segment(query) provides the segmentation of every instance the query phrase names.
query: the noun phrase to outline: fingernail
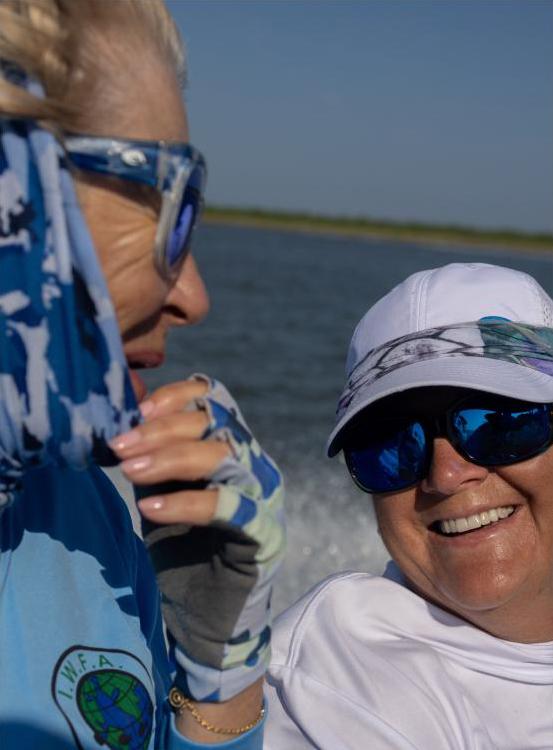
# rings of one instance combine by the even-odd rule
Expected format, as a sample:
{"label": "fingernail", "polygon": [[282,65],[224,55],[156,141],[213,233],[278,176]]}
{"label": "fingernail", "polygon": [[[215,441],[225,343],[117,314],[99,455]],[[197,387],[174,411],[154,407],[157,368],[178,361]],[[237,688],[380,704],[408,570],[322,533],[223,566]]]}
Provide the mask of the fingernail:
{"label": "fingernail", "polygon": [[143,438],[138,430],[133,430],[118,436],[110,441],[109,444],[111,448],[117,451],[119,450],[123,450],[136,444]]}
{"label": "fingernail", "polygon": [[152,456],[142,456],[137,458],[127,459],[121,463],[121,469],[126,472],[132,473],[141,471],[149,467],[152,463]]}
{"label": "fingernail", "polygon": [[155,407],[155,403],[151,400],[147,400],[139,403],[139,408],[143,417],[147,417],[154,411]]}
{"label": "fingernail", "polygon": [[141,510],[150,511],[160,510],[165,506],[165,502],[163,497],[149,497],[138,501],[138,505]]}

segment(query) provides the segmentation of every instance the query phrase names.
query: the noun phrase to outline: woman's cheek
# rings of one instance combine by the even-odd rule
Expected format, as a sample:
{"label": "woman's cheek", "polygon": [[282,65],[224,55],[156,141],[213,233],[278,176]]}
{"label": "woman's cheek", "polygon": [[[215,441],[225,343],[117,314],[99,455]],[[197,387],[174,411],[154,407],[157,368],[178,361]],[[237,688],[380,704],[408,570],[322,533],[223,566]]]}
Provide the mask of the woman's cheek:
{"label": "woman's cheek", "polygon": [[131,328],[139,324],[150,320],[160,313],[166,300],[168,290],[167,285],[159,275],[151,258],[129,259],[128,264],[112,275],[108,285],[121,331],[123,335]]}
{"label": "woman's cheek", "polygon": [[133,328],[150,320],[160,312],[164,304],[169,290],[167,284],[157,272],[154,259],[154,250],[158,219],[154,210],[130,198],[97,184],[82,183],[77,180],[76,184],[81,207],[90,232],[115,310],[120,330],[123,336]]}
{"label": "woman's cheek", "polygon": [[129,217],[117,233],[112,234],[108,246],[107,237],[104,246],[103,256],[105,260],[103,265],[108,287],[122,331],[152,317],[162,309],[168,292],[168,286],[155,267],[154,251],[156,224],[147,217]]}
{"label": "woman's cheek", "polygon": [[426,534],[421,526],[414,510],[415,497],[410,497],[407,493],[403,493],[399,496],[374,497],[374,504],[379,533],[386,548],[390,555],[407,576],[415,574],[420,568],[428,565],[428,551],[426,547]]}
{"label": "woman's cheek", "polygon": [[391,511],[390,497],[380,498],[374,497],[374,504],[378,526],[379,533],[385,546],[391,555],[396,559],[398,554],[401,555],[404,520],[401,511],[397,504],[393,513]]}

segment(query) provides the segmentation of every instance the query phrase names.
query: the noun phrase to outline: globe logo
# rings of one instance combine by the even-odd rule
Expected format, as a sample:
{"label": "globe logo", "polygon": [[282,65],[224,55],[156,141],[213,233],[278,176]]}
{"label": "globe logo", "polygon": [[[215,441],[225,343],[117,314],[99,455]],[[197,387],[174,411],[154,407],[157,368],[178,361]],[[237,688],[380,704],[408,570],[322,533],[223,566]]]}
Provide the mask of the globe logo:
{"label": "globe logo", "polygon": [[153,719],[153,707],[151,699],[145,687],[135,676],[123,671],[108,669],[90,672],[81,678],[77,687],[76,699],[79,710],[84,719],[94,733],[95,741],[114,750],[147,750],[152,733]]}

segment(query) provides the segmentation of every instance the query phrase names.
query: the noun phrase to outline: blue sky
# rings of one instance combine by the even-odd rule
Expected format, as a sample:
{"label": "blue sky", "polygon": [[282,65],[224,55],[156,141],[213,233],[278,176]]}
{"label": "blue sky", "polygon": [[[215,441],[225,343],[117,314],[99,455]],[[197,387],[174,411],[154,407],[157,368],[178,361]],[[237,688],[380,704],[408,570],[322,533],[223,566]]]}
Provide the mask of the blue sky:
{"label": "blue sky", "polygon": [[307,211],[327,214],[452,223],[553,232],[553,1],[545,0],[167,0],[189,50],[189,86],[187,92],[193,143],[205,152],[210,169],[208,201],[215,204]]}

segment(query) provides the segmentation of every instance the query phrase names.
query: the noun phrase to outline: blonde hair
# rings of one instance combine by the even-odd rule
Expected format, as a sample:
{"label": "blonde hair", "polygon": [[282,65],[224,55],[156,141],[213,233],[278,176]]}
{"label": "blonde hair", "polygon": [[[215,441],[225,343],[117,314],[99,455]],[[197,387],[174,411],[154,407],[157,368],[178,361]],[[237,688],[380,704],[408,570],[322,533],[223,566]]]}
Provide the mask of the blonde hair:
{"label": "blonde hair", "polygon": [[133,67],[141,61],[150,60],[167,66],[181,87],[185,82],[185,56],[179,33],[162,0],[0,0],[0,60],[14,64],[39,81],[44,90],[45,98],[40,98],[7,81],[0,73],[0,114],[39,120],[55,129],[101,133],[128,102],[125,82],[133,73]]}

